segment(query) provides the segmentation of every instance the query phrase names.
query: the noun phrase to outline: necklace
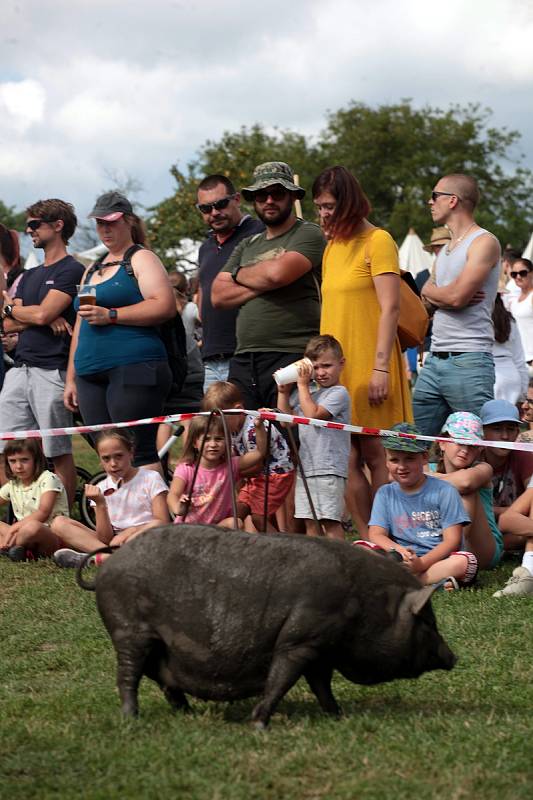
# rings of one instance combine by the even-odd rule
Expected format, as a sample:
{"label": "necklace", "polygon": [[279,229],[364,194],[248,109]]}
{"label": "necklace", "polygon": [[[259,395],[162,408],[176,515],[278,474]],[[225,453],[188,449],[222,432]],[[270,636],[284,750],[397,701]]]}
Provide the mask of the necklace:
{"label": "necklace", "polygon": [[449,255],[451,252],[451,250],[456,248],[461,242],[465,237],[466,235],[470,230],[476,223],[473,221],[470,225],[463,233],[455,242],[452,249],[451,242],[450,243],[446,248],[446,255]]}

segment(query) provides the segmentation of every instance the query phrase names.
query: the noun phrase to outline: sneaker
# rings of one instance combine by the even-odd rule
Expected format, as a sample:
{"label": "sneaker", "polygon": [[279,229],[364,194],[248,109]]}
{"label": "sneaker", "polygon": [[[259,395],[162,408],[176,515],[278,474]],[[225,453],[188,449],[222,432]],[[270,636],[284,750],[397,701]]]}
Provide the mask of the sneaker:
{"label": "sneaker", "polygon": [[496,597],[508,596],[512,595],[519,596],[533,594],[533,576],[528,569],[522,566],[519,566],[513,570],[512,576],[509,579],[503,589],[497,591],[491,596]]}
{"label": "sneaker", "polygon": [[54,552],[52,558],[57,566],[65,568],[76,568],[86,557],[87,553],[81,553],[72,549],[67,548],[63,548]]}
{"label": "sneaker", "polygon": [[8,556],[12,561],[17,562],[25,562],[29,560],[33,560],[33,554],[29,551],[23,546],[12,546],[8,551]]}

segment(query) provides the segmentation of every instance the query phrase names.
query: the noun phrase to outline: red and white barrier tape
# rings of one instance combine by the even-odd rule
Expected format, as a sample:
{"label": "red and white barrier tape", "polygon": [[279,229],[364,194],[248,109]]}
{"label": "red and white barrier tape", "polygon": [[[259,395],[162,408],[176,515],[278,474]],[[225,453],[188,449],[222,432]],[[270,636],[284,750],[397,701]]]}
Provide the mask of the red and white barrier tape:
{"label": "red and white barrier tape", "polygon": [[[396,437],[400,439],[412,439],[430,442],[451,441],[455,443],[471,445],[471,441],[458,438],[428,436],[420,434],[411,434],[394,431],[340,423],[292,415],[276,411],[236,409],[227,409],[223,413],[232,414],[243,414],[268,420],[295,424],[310,425],[357,434],[385,437]],[[93,425],[85,425],[48,429],[4,432],[0,432],[0,440],[12,440],[98,432],[107,429],[127,427],[150,424],[171,423],[189,420],[198,415],[208,416],[211,412],[197,412],[159,416],[137,420],[116,423],[112,422]],[[524,451],[533,453],[533,443],[527,442],[498,442],[482,440],[476,444],[481,446]]]}

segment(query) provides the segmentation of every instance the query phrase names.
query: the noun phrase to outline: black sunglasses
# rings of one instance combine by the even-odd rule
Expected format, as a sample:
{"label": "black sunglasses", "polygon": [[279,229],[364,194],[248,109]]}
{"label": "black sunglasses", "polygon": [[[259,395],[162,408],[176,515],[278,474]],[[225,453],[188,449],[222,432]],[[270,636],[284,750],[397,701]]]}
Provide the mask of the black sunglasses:
{"label": "black sunglasses", "polygon": [[462,200],[459,196],[454,193],[445,192],[439,191],[432,191],[431,194],[431,199],[434,203],[437,200],[439,196],[452,196],[457,197],[458,200]]}
{"label": "black sunglasses", "polygon": [[39,219],[33,219],[26,222],[26,229],[30,229],[32,231],[38,230],[40,226],[44,223],[50,223],[55,220]]}
{"label": "black sunglasses", "polygon": [[528,270],[521,270],[519,271],[511,271],[510,274],[511,278],[516,279],[514,278],[519,277],[524,278],[528,276],[529,272]]}
{"label": "black sunglasses", "polygon": [[203,204],[197,203],[196,208],[203,214],[210,214],[213,209],[218,210],[222,210],[226,208],[231,200],[235,198],[237,194],[232,194],[211,203],[207,203]]}
{"label": "black sunglasses", "polygon": [[260,190],[254,193],[254,202],[258,202],[262,204],[266,202],[269,196],[275,203],[282,200],[288,195],[288,190],[280,186],[280,187],[269,188],[264,190]]}

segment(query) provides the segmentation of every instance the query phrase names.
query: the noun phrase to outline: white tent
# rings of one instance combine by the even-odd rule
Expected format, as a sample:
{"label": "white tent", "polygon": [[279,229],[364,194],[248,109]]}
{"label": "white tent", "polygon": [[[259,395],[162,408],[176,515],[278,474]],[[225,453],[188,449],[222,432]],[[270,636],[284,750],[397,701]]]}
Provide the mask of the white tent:
{"label": "white tent", "polygon": [[107,253],[107,249],[104,244],[99,244],[94,247],[80,253],[73,254],[75,258],[86,266],[88,266],[102,256]]}
{"label": "white tent", "polygon": [[38,266],[40,262],[34,250],[31,250],[28,255],[25,261],[24,266],[25,270],[34,268],[34,267]]}
{"label": "white tent", "polygon": [[522,254],[522,258],[527,258],[532,261],[533,261],[533,232],[526,247]]}
{"label": "white tent", "polygon": [[399,255],[400,267],[405,270],[410,272],[415,277],[421,272],[426,269],[431,270],[433,262],[433,256],[423,249],[423,243],[412,227],[409,231],[399,249]]}

